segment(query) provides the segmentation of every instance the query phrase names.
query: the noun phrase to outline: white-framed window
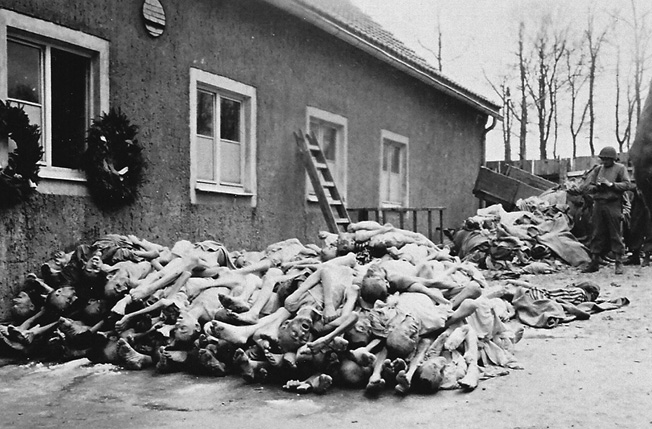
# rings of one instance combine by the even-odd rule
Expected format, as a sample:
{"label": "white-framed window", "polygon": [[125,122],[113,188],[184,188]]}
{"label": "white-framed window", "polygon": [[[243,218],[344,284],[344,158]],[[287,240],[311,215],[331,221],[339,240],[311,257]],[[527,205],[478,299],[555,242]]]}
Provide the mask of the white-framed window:
{"label": "white-framed window", "polygon": [[222,76],[191,68],[190,73],[191,193],[191,201],[196,204],[196,191],[252,196],[252,205],[255,205],[256,181],[255,173],[256,157],[256,88]]}
{"label": "white-framed window", "polygon": [[[342,199],[346,201],[347,189],[347,173],[348,119],[342,116],[312,107],[308,107],[307,110],[306,128],[308,132],[314,134],[324,154],[328,166]],[[312,185],[307,177],[307,191],[309,201],[317,201]]]}
{"label": "white-framed window", "polygon": [[386,130],[381,130],[381,163],[380,186],[380,197],[381,205],[385,207],[408,207],[408,201],[408,138]]}
{"label": "white-framed window", "polygon": [[[84,181],[85,177],[80,168],[80,154],[84,152],[86,132],[93,118],[109,108],[109,41],[49,22],[0,8],[0,97],[14,105],[22,106],[32,123],[40,126],[42,135],[40,143],[45,150],[39,175],[43,179],[37,189],[42,192],[67,193],[61,186],[46,179],[70,181]],[[0,142],[0,162],[4,163],[9,152],[13,150],[13,142]]]}

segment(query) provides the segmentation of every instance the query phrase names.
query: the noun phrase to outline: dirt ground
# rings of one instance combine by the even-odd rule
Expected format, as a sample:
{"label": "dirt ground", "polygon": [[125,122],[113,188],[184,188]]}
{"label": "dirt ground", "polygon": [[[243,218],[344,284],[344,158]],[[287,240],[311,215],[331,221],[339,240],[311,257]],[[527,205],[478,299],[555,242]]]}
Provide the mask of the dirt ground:
{"label": "dirt ground", "polygon": [[556,274],[528,277],[532,283],[548,287],[557,287],[586,279],[600,284],[603,298],[627,297],[632,303],[623,308],[592,315],[589,320],[573,322],[550,329],[526,328],[523,340],[516,345],[516,356],[524,369],[512,371],[509,375],[486,380],[473,392],[443,391],[431,396],[413,395],[398,397],[389,390],[376,399],[365,398],[362,391],[334,388],[324,396],[288,394],[275,386],[246,385],[237,377],[213,378],[176,374],[161,375],[151,371],[129,372],[110,365],[91,365],[83,360],[48,366],[36,363],[4,365],[0,369],[0,427],[7,428],[144,428],[207,428],[267,427],[272,428],[373,428],[432,427],[465,428],[638,428],[652,427],[652,338],[649,311],[652,307],[652,268],[626,267],[625,275],[615,276],[610,265],[593,274],[583,274],[572,267]]}

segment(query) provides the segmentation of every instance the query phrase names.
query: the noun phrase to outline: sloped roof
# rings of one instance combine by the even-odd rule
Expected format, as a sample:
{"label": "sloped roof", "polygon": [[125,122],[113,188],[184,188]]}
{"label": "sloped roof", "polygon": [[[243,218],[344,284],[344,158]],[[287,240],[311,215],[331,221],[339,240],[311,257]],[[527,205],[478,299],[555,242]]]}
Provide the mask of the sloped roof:
{"label": "sloped roof", "polygon": [[496,118],[501,119],[500,106],[483,96],[455,82],[441,73],[391,33],[367,15],[349,0],[265,0],[268,2],[290,13],[308,21],[339,38],[362,49],[393,66],[446,93]]}

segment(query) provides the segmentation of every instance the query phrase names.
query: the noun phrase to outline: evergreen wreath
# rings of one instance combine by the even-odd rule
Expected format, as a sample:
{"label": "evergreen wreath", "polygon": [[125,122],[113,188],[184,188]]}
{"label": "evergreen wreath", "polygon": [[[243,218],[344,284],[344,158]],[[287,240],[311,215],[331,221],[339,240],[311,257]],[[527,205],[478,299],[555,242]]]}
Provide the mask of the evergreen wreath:
{"label": "evergreen wreath", "polygon": [[112,108],[108,113],[104,113],[98,118],[94,119],[88,131],[86,141],[87,147],[82,160],[82,168],[86,174],[88,188],[96,204],[103,209],[115,209],[131,203],[136,199],[138,187],[141,183],[144,166],[142,148],[138,143],[136,136],[138,129],[137,125],[132,125],[126,115],[119,109]]}
{"label": "evergreen wreath", "polygon": [[39,143],[41,133],[38,125],[31,124],[27,115],[21,107],[11,105],[0,100],[0,140],[11,138],[16,143],[16,149],[8,155],[8,163],[4,168],[0,166],[0,208],[6,208],[27,200],[35,189],[40,179],[38,174],[40,169],[39,162],[43,155],[43,149]]}

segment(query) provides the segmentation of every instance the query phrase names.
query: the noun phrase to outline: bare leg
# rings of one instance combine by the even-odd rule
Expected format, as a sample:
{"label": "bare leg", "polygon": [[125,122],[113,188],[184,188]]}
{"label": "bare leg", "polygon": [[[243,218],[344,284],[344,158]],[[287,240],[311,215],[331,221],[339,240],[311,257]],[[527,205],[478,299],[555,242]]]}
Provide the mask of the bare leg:
{"label": "bare leg", "polygon": [[349,352],[349,356],[351,360],[355,362],[362,367],[374,366],[376,362],[376,356],[370,352],[380,344],[380,339],[374,339],[365,346]]}
{"label": "bare leg", "polygon": [[293,313],[297,311],[302,297],[306,292],[316,285],[321,281],[321,271],[322,270],[318,269],[304,280],[296,291],[289,296],[285,299],[284,307],[289,311]]}
{"label": "bare leg", "polygon": [[473,299],[468,299],[463,301],[448,319],[445,324],[447,328],[463,320],[472,314],[477,310],[478,306],[477,302]]}
{"label": "bare leg", "polygon": [[480,297],[482,293],[482,289],[478,283],[474,281],[470,281],[457,295],[450,300],[452,305],[453,309],[457,309],[464,300],[470,299],[474,299]]}
{"label": "bare leg", "polygon": [[264,259],[257,262],[238,269],[232,271],[236,273],[242,274],[263,273],[273,267],[273,265],[271,261],[267,259]]}
{"label": "bare leg", "polygon": [[373,372],[368,381],[366,388],[366,393],[371,394],[377,394],[383,389],[385,385],[385,380],[381,377],[381,372],[383,368],[383,364],[387,356],[387,350],[384,346],[376,356],[376,361]]}
{"label": "bare leg", "polygon": [[428,339],[421,339],[417,348],[417,352],[409,364],[407,371],[401,369],[396,375],[396,381],[397,383],[395,387],[396,392],[402,394],[406,394],[409,390],[411,386],[411,381],[417,369],[422,363],[425,357],[426,352],[435,340],[427,338]]}
{"label": "bare leg", "polygon": [[115,327],[117,331],[123,331],[128,328],[130,320],[138,316],[156,311],[166,307],[170,305],[170,301],[166,299],[161,299],[153,304],[128,314],[125,314],[120,320],[115,323]]}
{"label": "bare leg", "polygon": [[183,271],[166,292],[166,297],[171,297],[178,293],[181,289],[191,277],[192,275],[190,271]]}
{"label": "bare leg", "polygon": [[274,268],[270,268],[264,276],[260,290],[256,299],[249,310],[233,316],[241,323],[254,324],[258,322],[260,313],[269,300],[273,293],[274,287],[282,276],[283,274],[281,270]]}
{"label": "bare leg", "polygon": [[307,344],[312,353],[317,353],[321,351],[333,341],[340,335],[347,331],[354,326],[358,319],[358,314],[351,312],[341,325],[334,330],[328,334],[321,337]]}
{"label": "bare leg", "polygon": [[279,308],[275,313],[261,318],[257,325],[259,326],[254,335],[254,339],[265,337],[275,340],[278,340],[278,332],[282,323],[288,319],[289,319],[291,314],[284,308]]}
{"label": "bare leg", "polygon": [[[49,324],[41,327],[37,326],[25,331],[20,332],[21,336],[18,342],[25,345],[31,344],[33,342],[34,338],[39,336],[49,331],[58,326],[59,322],[55,320],[55,322]],[[13,328],[11,325],[7,328]]]}
{"label": "bare leg", "polygon": [[469,325],[463,325],[454,329],[450,334],[444,343],[444,349],[449,351],[456,350],[465,340],[467,336],[469,329]]}
{"label": "bare leg", "polygon": [[136,287],[130,291],[131,297],[135,300],[141,300],[151,296],[154,292],[167,286],[174,282],[180,275],[186,271],[191,272],[195,268],[201,264],[200,258],[195,255],[180,258],[176,258],[166,265],[162,270],[157,273],[157,277],[152,281],[147,281],[147,278]]}
{"label": "bare leg", "polygon": [[237,345],[242,345],[246,343],[248,339],[256,333],[269,325],[273,325],[277,332],[281,323],[289,317],[289,313],[284,309],[279,309],[278,311],[261,319],[256,325],[236,326],[214,320],[209,322],[204,325],[204,331],[207,335],[232,342]]}
{"label": "bare leg", "polygon": [[335,320],[337,316],[335,309],[335,303],[333,301],[333,294],[337,287],[344,287],[348,284],[352,284],[353,278],[353,273],[351,269],[339,266],[324,266],[322,269],[321,282],[323,289],[323,295],[324,305],[322,317],[323,321],[327,324]]}
{"label": "bare leg", "polygon": [[17,328],[21,330],[27,330],[34,326],[35,322],[41,317],[45,314],[45,308],[42,308],[41,310],[31,317],[26,320],[20,325]]}
{"label": "bare leg", "polygon": [[465,349],[464,358],[468,365],[467,372],[465,376],[458,381],[462,389],[471,390],[475,389],[478,385],[480,374],[478,366],[478,359],[479,355],[478,350],[477,334],[470,325],[465,340]]}
{"label": "bare leg", "polygon": [[119,315],[125,315],[126,311],[126,307],[133,301],[131,295],[126,295],[118,301],[113,307],[111,311],[111,312],[115,313]]}
{"label": "bare leg", "polygon": [[105,321],[104,320],[100,320],[99,322],[89,328],[89,331],[93,333],[96,333],[100,331],[104,325]]}
{"label": "bare leg", "polygon": [[89,332],[89,327],[80,323],[81,322],[71,320],[70,318],[60,317],[58,326],[61,331],[69,338],[73,338],[85,332]]}

